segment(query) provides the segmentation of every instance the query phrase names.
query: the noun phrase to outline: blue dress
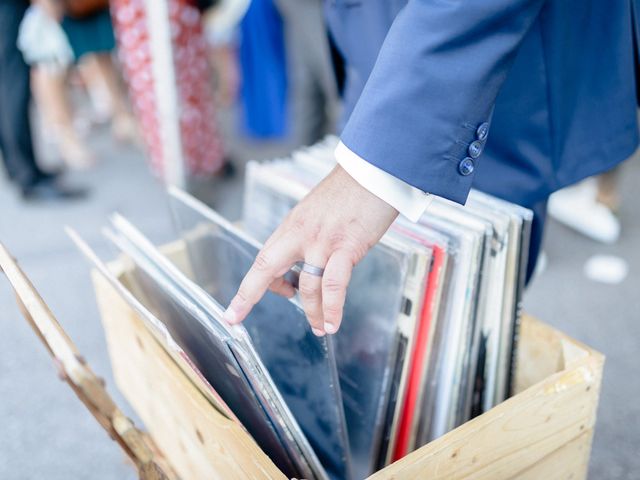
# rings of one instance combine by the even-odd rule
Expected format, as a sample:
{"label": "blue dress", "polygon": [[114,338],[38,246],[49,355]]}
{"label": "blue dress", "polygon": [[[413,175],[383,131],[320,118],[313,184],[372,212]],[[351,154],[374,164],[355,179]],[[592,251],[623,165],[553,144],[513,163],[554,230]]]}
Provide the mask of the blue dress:
{"label": "blue dress", "polygon": [[241,103],[243,111],[243,126],[246,133],[253,137],[262,139],[283,137],[287,130],[287,86],[286,63],[283,23],[279,13],[271,0],[253,0],[241,24],[240,64],[242,73],[242,84],[240,90]]}

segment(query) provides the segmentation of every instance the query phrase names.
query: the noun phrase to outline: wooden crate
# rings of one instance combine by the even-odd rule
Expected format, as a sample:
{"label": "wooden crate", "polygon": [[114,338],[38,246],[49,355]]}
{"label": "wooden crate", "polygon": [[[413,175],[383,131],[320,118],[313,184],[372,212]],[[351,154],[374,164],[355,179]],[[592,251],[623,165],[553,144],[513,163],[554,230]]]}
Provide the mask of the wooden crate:
{"label": "wooden crate", "polygon": [[[515,383],[516,395],[487,412],[371,476],[370,480],[413,479],[491,479],[586,479],[604,361],[604,356],[539,321],[525,316],[522,323]],[[139,415],[156,444],[182,479],[285,479],[283,475],[244,430],[213,407],[207,398],[205,384],[197,378],[187,375],[147,329],[141,319],[100,275],[94,274],[94,282],[117,385]],[[131,286],[127,273],[130,263],[118,261],[109,265],[126,285]],[[173,246],[168,253],[179,265],[184,258],[182,250]]]}

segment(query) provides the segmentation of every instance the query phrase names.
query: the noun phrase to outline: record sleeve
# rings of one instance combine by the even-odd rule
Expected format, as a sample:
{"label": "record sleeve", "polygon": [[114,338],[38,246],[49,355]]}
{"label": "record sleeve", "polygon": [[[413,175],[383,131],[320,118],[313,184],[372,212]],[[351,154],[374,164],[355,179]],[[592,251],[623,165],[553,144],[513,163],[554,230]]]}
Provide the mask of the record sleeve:
{"label": "record sleeve", "polygon": [[[396,371],[401,372],[396,392],[390,396],[390,402],[388,408],[391,412],[386,417],[391,420],[385,426],[386,431],[383,435],[383,441],[378,465],[391,463],[397,440],[399,427],[404,405],[411,364],[411,356],[413,351],[418,322],[424,297],[427,273],[431,259],[431,249],[404,237],[392,230],[383,237],[382,243],[408,255],[409,263],[408,269],[404,279],[403,303],[398,318],[398,330],[401,336],[401,341],[404,345],[404,354],[395,358],[401,365],[396,367]],[[366,292],[367,282],[361,286]]]}
{"label": "record sleeve", "polygon": [[492,196],[476,190],[472,190],[468,199],[486,207],[509,215],[510,219],[507,268],[507,275],[505,281],[505,293],[503,311],[503,324],[501,332],[499,368],[497,377],[494,402],[499,403],[508,397],[510,393],[516,354],[518,330],[521,311],[522,296],[524,289],[528,259],[531,228],[533,217],[533,212],[526,208]]}
{"label": "record sleeve", "polygon": [[[289,299],[268,292],[243,323],[255,348],[283,397],[330,477],[338,479],[350,478],[350,460],[346,426],[331,337],[317,337],[312,333],[303,311]],[[180,237],[185,243],[190,261],[190,273],[194,281],[210,295],[224,305],[230,302],[259,251],[260,245],[203,204],[177,189],[172,189],[170,193],[171,208]]]}
{"label": "record sleeve", "polygon": [[[404,248],[392,247],[386,235],[354,269],[345,303],[342,326],[336,335],[336,358],[342,391],[355,477],[364,478],[386,462],[397,397],[403,377],[411,327],[407,326],[408,317],[401,309],[408,301],[417,302],[410,297],[421,289],[412,288],[413,283],[407,283],[407,273],[410,269],[411,253]],[[260,236],[271,232],[281,222],[288,212],[308,191],[314,183],[313,174],[287,162],[277,161],[264,164],[252,163],[248,169],[244,214],[244,225],[248,232]],[[405,293],[406,288],[414,293]]]}
{"label": "record sleeve", "polygon": [[399,387],[406,350],[407,341],[398,324],[401,309],[404,303],[404,278],[409,267],[409,258],[403,253],[381,243],[372,249],[354,269],[348,289],[341,327],[335,337],[337,361],[356,478],[364,478],[375,471],[377,459],[383,440],[386,412],[394,395],[394,386]]}
{"label": "record sleeve", "polygon": [[[421,244],[431,249],[431,256],[424,293],[424,298],[420,311],[420,320],[416,331],[414,348],[411,354],[406,392],[399,422],[397,436],[392,461],[400,459],[412,450],[415,438],[415,427],[419,416],[416,411],[425,381],[425,375],[429,359],[429,352],[439,304],[439,297],[442,291],[441,284],[443,273],[443,268],[446,261],[446,242],[441,238],[434,241],[433,235],[429,238],[424,227],[413,225],[408,225],[404,222],[396,222],[392,228],[396,232]],[[441,241],[441,245],[436,244]]]}
{"label": "record sleeve", "polygon": [[531,210],[516,205],[517,212],[516,213],[522,217],[522,223],[520,235],[519,252],[519,267],[518,280],[516,294],[516,309],[514,326],[512,330],[511,347],[507,379],[505,390],[507,398],[513,395],[514,382],[516,365],[518,354],[519,336],[523,305],[523,297],[526,284],[529,259],[531,236],[531,232],[534,216]]}
{"label": "record sleeve", "polygon": [[[233,412],[211,385],[182,348],[173,338],[165,325],[145,307],[131,291],[136,289],[132,278],[129,289],[113,274],[109,268],[74,230],[67,228],[66,232],[81,252],[89,262],[143,320],[149,330],[163,348],[179,366],[184,373],[190,378],[193,383],[218,412],[242,425]],[[127,260],[123,256],[121,260]]]}
{"label": "record sleeve", "polygon": [[312,476],[312,472],[298,445],[293,440],[293,434],[287,426],[288,422],[296,423],[292,418],[286,419],[268,413],[273,403],[278,402],[276,397],[266,402],[260,397],[265,395],[264,381],[252,385],[245,372],[255,373],[254,366],[247,362],[248,354],[242,351],[242,346],[225,333],[214,326],[219,321],[211,316],[222,314],[222,308],[204,310],[195,305],[185,292],[169,278],[125,237],[109,233],[108,238],[134,261],[138,268],[133,270],[132,275],[138,288],[136,293],[139,299],[167,328],[171,335],[180,345],[200,371],[230,407],[255,440],[280,469],[288,475]]}
{"label": "record sleeve", "polygon": [[418,438],[418,443],[423,444],[441,436],[456,427],[461,414],[459,402],[466,374],[465,361],[468,356],[468,346],[473,333],[474,310],[479,278],[478,279],[479,259],[481,254],[483,236],[477,232],[473,231],[432,215],[426,215],[421,218],[421,223],[432,228],[441,233],[456,239],[455,259],[446,302],[447,313],[442,335],[443,343],[440,347],[440,355],[437,361],[437,377],[436,398],[433,404],[433,411],[428,421],[429,425],[422,425]]}
{"label": "record sleeve", "polygon": [[307,187],[286,182],[270,168],[269,164],[262,164],[252,161],[247,164],[245,180],[245,185],[243,215],[243,225],[247,232],[259,242],[265,242],[276,228],[300,199],[304,197],[309,190]]}
{"label": "record sleeve", "polygon": [[429,209],[428,217],[438,217],[447,222],[454,223],[470,232],[474,238],[469,267],[469,273],[471,277],[470,288],[465,299],[466,307],[465,315],[468,319],[462,333],[460,348],[463,350],[458,358],[457,372],[460,383],[452,390],[456,411],[449,429],[454,428],[470,418],[480,341],[480,336],[484,315],[484,305],[489,279],[487,272],[490,259],[490,248],[493,229],[490,223],[474,215],[462,206],[442,199],[435,198]]}
{"label": "record sleeve", "polygon": [[507,261],[509,252],[510,216],[494,208],[490,208],[477,200],[471,195],[466,205],[467,210],[473,212],[491,222],[493,227],[493,236],[491,240],[491,256],[489,269],[490,283],[486,293],[485,312],[483,323],[480,350],[478,354],[479,362],[479,367],[476,373],[474,403],[472,407],[472,417],[480,414],[496,405],[496,380],[498,376],[501,332],[503,325],[503,315],[505,288],[505,281],[509,274],[507,270]]}

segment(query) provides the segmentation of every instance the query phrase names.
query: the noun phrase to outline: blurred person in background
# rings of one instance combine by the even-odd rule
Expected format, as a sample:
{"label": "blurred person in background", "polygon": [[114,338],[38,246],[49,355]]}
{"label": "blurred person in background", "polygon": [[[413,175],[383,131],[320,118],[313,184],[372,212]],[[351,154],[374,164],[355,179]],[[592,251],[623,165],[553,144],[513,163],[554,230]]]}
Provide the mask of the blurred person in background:
{"label": "blurred person in background", "polygon": [[156,3],[142,0],[112,0],[111,5],[118,48],[135,114],[139,123],[153,173],[167,183],[184,187],[194,182],[207,181],[233,174],[233,169],[226,156],[216,119],[216,111],[211,84],[211,75],[199,6],[196,0],[160,0]]}
{"label": "blurred person in background", "polygon": [[289,103],[290,80],[287,69],[287,60],[283,19],[273,0],[252,0],[240,24],[241,39],[239,53],[239,59],[241,71],[240,99],[242,130],[249,138],[262,141],[283,140],[291,133],[291,123]]}
{"label": "blurred person in background", "polygon": [[607,244],[613,244],[617,242],[621,233],[621,224],[617,214],[620,207],[619,182],[621,169],[625,167],[621,165],[597,176],[586,179],[579,183],[563,189],[550,196],[548,210],[550,216],[559,222],[596,241]]}
{"label": "blurred person in background", "polygon": [[283,18],[285,27],[288,67],[292,84],[290,105],[292,105],[293,133],[296,143],[310,145],[320,140],[326,135],[334,131],[334,125],[337,114],[338,99],[337,88],[332,68],[329,41],[324,17],[323,0],[274,0]]}
{"label": "blurred person in background", "polygon": [[58,175],[45,172],[36,163],[33,147],[29,114],[30,92],[30,70],[17,46],[19,26],[29,5],[27,1],[15,0],[0,0],[0,153],[9,178],[19,189],[24,199],[31,201],[47,201],[77,198],[84,196],[83,191],[66,187],[60,182]]}
{"label": "blurred person in background", "polygon": [[238,53],[239,35],[238,28],[251,0],[198,0],[199,9],[204,12],[203,19],[205,36],[209,49],[209,59],[213,70],[216,100],[221,107],[231,107],[237,99],[240,80],[240,75],[238,61]]}
{"label": "blurred person in background", "polygon": [[[66,36],[75,61],[94,108],[102,120],[110,119],[113,136],[117,141],[134,141],[136,137],[136,126],[128,110],[127,102],[112,60],[112,53],[115,47],[115,43],[107,1],[75,2],[60,2],[56,0],[34,0],[36,4],[54,21],[59,22]],[[74,116],[68,83],[70,70],[63,65],[55,68],[48,63],[35,62],[33,75],[36,100],[42,112],[45,124],[50,127],[52,140],[57,144],[60,154],[67,165],[73,168],[85,168],[90,166],[96,161],[94,155],[82,139],[74,123]],[[81,7],[72,7],[77,4]]]}

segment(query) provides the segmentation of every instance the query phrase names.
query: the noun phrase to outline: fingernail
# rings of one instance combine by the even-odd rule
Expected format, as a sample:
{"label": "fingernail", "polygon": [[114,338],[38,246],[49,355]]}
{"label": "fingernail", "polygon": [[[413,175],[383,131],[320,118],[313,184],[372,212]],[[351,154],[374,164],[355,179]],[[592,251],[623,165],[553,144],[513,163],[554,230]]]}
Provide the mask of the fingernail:
{"label": "fingernail", "polygon": [[316,336],[321,337],[325,335],[325,332],[321,330],[314,328],[312,328],[312,331]]}
{"label": "fingernail", "polygon": [[237,315],[235,311],[230,307],[225,310],[225,311],[223,315],[223,319],[229,324],[233,324],[237,323]]}
{"label": "fingernail", "polygon": [[328,323],[324,323],[324,329],[328,334],[332,334],[336,333],[337,329],[334,324]]}

